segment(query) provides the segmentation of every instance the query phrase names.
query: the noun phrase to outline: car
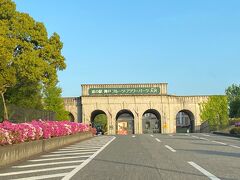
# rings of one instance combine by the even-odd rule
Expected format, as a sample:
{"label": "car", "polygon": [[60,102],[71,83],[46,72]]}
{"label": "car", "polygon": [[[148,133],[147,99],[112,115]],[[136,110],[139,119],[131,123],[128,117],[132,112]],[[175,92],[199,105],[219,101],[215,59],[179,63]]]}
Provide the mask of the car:
{"label": "car", "polygon": [[101,126],[96,126],[96,132],[97,130],[96,135],[104,135],[104,132]]}

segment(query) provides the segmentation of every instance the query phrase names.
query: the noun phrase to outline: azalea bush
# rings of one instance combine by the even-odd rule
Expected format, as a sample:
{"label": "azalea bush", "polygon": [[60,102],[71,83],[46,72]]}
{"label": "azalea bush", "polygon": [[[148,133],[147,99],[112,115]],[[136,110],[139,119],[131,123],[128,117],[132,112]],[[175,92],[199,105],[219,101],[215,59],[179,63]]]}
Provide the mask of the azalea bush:
{"label": "azalea bush", "polygon": [[81,132],[84,132],[91,131],[90,127],[87,125],[82,123],[78,123],[66,121],[50,121],[34,120],[31,122],[17,124],[6,121],[0,123],[0,145],[14,144],[24,142],[42,139],[48,139],[54,137],[64,136],[74,134]]}

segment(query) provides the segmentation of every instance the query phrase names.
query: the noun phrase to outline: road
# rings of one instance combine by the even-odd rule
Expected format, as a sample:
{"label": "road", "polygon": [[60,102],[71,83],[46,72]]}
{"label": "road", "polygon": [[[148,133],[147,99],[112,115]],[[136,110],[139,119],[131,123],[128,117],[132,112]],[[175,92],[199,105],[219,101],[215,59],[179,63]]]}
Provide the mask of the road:
{"label": "road", "polygon": [[0,180],[15,179],[61,179],[65,180],[69,179],[76,180],[144,180],[152,179],[180,180],[178,179],[189,180],[195,179],[204,180],[210,179],[217,180],[240,180],[240,139],[209,134],[174,134],[170,135],[154,134],[119,136],[101,136],[97,137],[36,157],[29,160],[10,167],[0,169]]}

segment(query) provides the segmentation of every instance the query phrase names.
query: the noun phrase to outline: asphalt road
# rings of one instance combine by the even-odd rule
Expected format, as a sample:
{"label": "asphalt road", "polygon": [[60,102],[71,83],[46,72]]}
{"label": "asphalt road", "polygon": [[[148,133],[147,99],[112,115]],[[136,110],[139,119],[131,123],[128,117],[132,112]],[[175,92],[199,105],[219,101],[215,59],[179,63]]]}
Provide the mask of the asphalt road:
{"label": "asphalt road", "polygon": [[154,135],[147,134],[143,135],[113,136],[104,136],[96,137],[86,141],[46,154],[40,156],[14,166],[0,169],[0,180],[11,179],[58,179],[89,180],[153,180],[157,179],[176,180],[188,180],[196,179],[203,180],[212,179],[216,180],[220,179],[225,180],[240,180],[240,139],[209,134],[175,134],[171,135],[153,134]]}

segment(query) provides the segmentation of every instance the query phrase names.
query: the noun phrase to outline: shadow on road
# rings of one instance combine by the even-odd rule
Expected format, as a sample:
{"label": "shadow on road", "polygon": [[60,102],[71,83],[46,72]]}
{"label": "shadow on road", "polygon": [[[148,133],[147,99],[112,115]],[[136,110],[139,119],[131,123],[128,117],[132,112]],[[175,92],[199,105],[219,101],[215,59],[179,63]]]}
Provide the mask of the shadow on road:
{"label": "shadow on road", "polygon": [[[110,160],[101,159],[95,158],[97,159],[93,159],[93,161],[97,161],[101,162],[110,163],[123,165],[127,165],[131,166],[140,167],[148,168],[157,170],[158,171],[165,171],[173,173],[185,174],[186,176],[186,174],[195,176],[200,177],[206,177],[205,175],[197,174],[184,171],[176,170],[168,169],[160,168],[153,166],[142,164],[131,163],[127,162],[123,162]],[[220,177],[220,178],[225,179],[227,178]],[[233,179],[229,179],[228,177],[228,180],[235,180]],[[189,168],[191,168],[190,166]]]}

